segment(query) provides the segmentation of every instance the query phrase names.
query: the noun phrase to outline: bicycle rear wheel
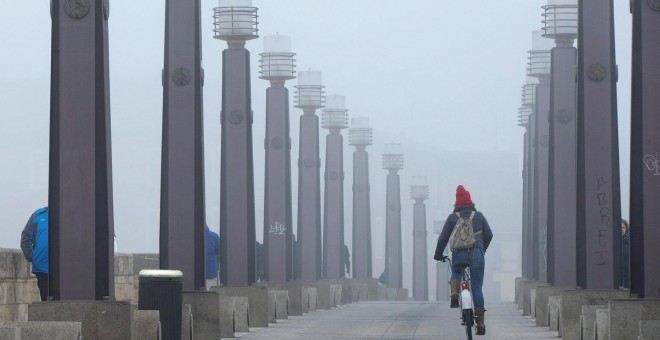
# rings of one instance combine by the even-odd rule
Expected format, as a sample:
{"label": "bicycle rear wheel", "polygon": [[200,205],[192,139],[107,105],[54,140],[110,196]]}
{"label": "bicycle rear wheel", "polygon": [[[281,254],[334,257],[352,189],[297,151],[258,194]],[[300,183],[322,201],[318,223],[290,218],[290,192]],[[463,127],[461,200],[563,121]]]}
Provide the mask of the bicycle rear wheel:
{"label": "bicycle rear wheel", "polygon": [[468,340],[472,340],[473,339],[472,334],[472,328],[474,324],[474,319],[473,310],[469,309],[465,309],[467,310],[463,310],[463,319],[465,326],[466,332],[466,336]]}

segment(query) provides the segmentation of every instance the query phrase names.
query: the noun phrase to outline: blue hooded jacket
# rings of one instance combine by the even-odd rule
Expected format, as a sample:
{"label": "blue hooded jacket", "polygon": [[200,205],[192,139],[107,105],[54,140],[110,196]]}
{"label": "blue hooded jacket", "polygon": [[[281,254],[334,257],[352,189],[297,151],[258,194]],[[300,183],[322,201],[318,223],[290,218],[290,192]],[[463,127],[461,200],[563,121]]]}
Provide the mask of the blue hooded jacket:
{"label": "blue hooded jacket", "polygon": [[48,273],[49,270],[48,265],[48,207],[38,209],[32,214],[22,232],[21,239],[21,249],[27,261],[32,262],[32,273]]}
{"label": "blue hooded jacket", "polygon": [[206,263],[206,279],[215,279],[217,276],[218,265],[217,261],[217,257],[219,253],[220,247],[220,238],[218,234],[211,230],[206,226]]}

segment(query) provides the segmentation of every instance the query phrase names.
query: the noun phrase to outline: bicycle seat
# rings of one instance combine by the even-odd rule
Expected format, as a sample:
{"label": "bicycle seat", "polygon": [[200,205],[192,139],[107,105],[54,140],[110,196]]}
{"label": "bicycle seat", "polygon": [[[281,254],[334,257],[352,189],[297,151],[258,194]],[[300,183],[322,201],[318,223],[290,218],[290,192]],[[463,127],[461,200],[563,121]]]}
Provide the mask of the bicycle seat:
{"label": "bicycle seat", "polygon": [[456,261],[458,262],[454,262],[453,265],[456,271],[461,271],[465,268],[470,266],[470,261]]}

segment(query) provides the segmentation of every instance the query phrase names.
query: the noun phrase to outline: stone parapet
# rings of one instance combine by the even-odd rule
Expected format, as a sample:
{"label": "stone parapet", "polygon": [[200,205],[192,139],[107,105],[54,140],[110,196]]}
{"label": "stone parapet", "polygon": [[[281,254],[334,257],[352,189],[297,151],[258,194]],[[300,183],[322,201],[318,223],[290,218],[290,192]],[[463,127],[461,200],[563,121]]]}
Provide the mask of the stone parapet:
{"label": "stone parapet", "polygon": [[566,340],[580,339],[580,316],[582,312],[582,306],[607,304],[608,300],[628,298],[630,295],[628,291],[618,290],[566,290],[561,293],[560,322],[560,335]]}

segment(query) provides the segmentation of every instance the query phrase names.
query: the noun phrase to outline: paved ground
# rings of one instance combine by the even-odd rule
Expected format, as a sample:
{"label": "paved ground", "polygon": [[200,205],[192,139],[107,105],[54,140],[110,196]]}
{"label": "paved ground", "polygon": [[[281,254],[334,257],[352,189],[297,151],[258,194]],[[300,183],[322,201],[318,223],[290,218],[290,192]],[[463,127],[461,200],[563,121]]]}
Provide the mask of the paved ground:
{"label": "paved ground", "polygon": [[[449,309],[446,303],[422,302],[360,302],[328,310],[322,310],[272,324],[267,328],[255,328],[249,333],[238,333],[237,337],[248,339],[448,339],[465,339],[465,329],[460,323],[457,309]],[[474,336],[475,340],[500,339],[531,339],[558,338],[557,333],[548,331],[548,328],[535,327],[533,319],[521,316],[521,311],[517,310],[514,303],[503,303],[488,306],[486,316],[487,336]]]}

